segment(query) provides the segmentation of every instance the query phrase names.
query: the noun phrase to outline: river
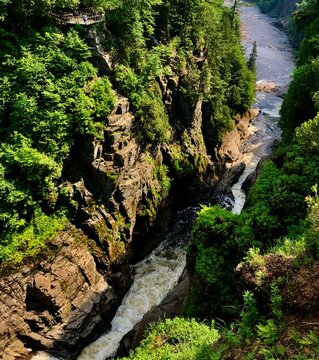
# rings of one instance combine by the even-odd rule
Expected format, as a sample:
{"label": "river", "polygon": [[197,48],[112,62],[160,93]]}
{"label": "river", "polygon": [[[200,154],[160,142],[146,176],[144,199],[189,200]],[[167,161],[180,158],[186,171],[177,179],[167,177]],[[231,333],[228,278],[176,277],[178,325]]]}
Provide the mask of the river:
{"label": "river", "polygon": [[257,48],[257,90],[255,106],[260,109],[260,115],[255,119],[251,125],[252,136],[248,140],[243,146],[241,162],[245,162],[246,167],[238,181],[232,188],[232,192],[234,197],[233,212],[239,214],[244,206],[246,198],[244,191],[241,188],[243,183],[249,174],[253,172],[262,157],[270,154],[274,143],[280,138],[281,132],[278,126],[279,112],[282,102],[282,95],[286,90],[289,84],[291,74],[294,69],[294,62],[293,51],[290,45],[286,34],[280,29],[273,24],[273,20],[269,17],[261,13],[259,9],[255,6],[242,6],[240,9],[240,14],[242,26],[242,41],[248,57],[251,52],[255,41]]}
{"label": "river", "polygon": [[[243,29],[243,44],[249,57],[255,40],[257,44],[257,85],[259,89],[267,85],[276,91],[257,91],[255,106],[261,110],[260,114],[251,126],[252,137],[243,145],[241,161],[245,161],[246,167],[238,182],[231,188],[234,196],[233,213],[240,213],[245,203],[245,195],[241,188],[242,184],[249,174],[254,171],[260,159],[271,152],[274,141],[280,138],[280,130],[277,125],[282,98],[278,94],[288,86],[294,66],[293,53],[285,33],[273,25],[271,18],[261,14],[258,8],[254,6],[241,6],[240,13]],[[86,347],[80,355],[77,360],[103,360],[114,355],[123,336],[131,330],[134,326],[153,305],[159,304],[176,285],[185,267],[186,255],[183,246],[187,240],[197,208],[188,208],[178,214],[176,222],[171,231],[154,251],[142,261],[134,266],[135,275],[133,284],[123,300],[111,324],[111,329],[94,342]],[[32,360],[55,359],[43,353],[38,353]]]}

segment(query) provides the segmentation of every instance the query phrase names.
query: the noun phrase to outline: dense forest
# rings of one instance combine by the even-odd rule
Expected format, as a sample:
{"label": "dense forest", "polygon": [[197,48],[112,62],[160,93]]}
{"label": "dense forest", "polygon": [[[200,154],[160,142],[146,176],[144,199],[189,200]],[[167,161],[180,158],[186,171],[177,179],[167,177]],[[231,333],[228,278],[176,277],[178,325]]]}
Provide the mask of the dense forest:
{"label": "dense forest", "polygon": [[[185,306],[185,316],[202,319],[202,323],[181,319],[167,320],[151,329],[150,333],[130,359],[180,358],[213,359],[295,359],[302,360],[318,358],[319,335],[318,330],[318,301],[315,295],[319,251],[318,240],[319,199],[318,190],[318,89],[318,37],[318,1],[302,1],[297,7],[293,15],[294,25],[302,37],[297,56],[297,66],[282,106],[280,124],[283,131],[282,139],[275,149],[271,159],[264,162],[261,173],[248,195],[246,206],[240,215],[235,215],[217,206],[204,208],[199,212],[192,234],[192,240],[188,247],[188,265],[192,283],[191,292]],[[257,0],[263,11],[271,12],[289,2],[282,1]]]}
{"label": "dense forest", "polygon": [[[155,149],[174,143],[178,130],[161,94],[160,78],[178,76],[182,77],[182,90],[189,104],[194,104],[197,99],[201,98],[210,109],[209,127],[217,145],[224,133],[234,126],[233,114],[247,110],[254,96],[254,73],[247,68],[239,40],[239,23],[230,10],[222,8],[222,1],[182,1],[142,0],[118,1],[100,0],[30,1],[2,0],[1,5],[1,63],[1,86],[0,208],[0,262],[18,262],[39,252],[47,240],[70,221],[74,221],[76,200],[71,199],[66,183],[70,178],[68,169],[73,161],[72,156],[84,138],[101,139],[106,125],[106,119],[113,109],[119,95],[128,97],[138,122],[136,132],[140,145],[151,152]],[[69,25],[63,21],[68,15],[81,17],[105,12],[105,22],[94,26],[93,30],[102,32],[104,37],[103,46],[113,60],[114,66],[106,71],[92,57],[88,40],[89,28],[79,24]],[[178,176],[189,169],[190,164],[183,157],[181,149],[177,149],[171,158],[171,164]],[[169,187],[170,181],[165,166],[162,170],[163,187]],[[117,175],[110,173],[108,178],[115,179]]]}

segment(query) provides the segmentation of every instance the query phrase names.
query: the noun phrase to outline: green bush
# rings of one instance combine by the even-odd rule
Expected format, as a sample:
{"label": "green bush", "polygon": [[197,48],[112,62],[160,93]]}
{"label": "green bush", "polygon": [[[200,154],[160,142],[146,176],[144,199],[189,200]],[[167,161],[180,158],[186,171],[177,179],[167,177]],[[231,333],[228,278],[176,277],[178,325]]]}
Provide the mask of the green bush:
{"label": "green bush", "polygon": [[255,334],[255,328],[256,324],[260,321],[260,314],[257,308],[257,304],[253,293],[249,291],[245,291],[243,296],[244,300],[244,305],[242,310],[240,314],[240,320],[238,328],[238,334],[243,337],[251,340]]}
{"label": "green bush", "polygon": [[32,220],[24,227],[15,232],[4,232],[0,237],[0,264],[4,262],[19,263],[26,257],[37,255],[45,246],[47,241],[59,231],[63,230],[68,220],[64,214],[58,214],[49,216],[44,214],[39,208],[34,213]]}
{"label": "green bush", "polygon": [[156,96],[150,93],[144,93],[141,97],[137,113],[140,123],[140,132],[144,140],[149,143],[160,143],[167,142],[171,136],[169,123],[165,108],[161,100]]}
{"label": "green bush", "polygon": [[252,229],[248,226],[244,218],[239,215],[234,214],[217,206],[211,207],[203,207],[198,214],[197,218],[194,225],[188,250],[188,254],[191,273],[194,273],[192,286],[194,286],[195,296],[189,299],[189,309],[198,306],[196,314],[202,316],[210,316],[222,314],[226,316],[232,316],[240,310],[236,307],[239,303],[234,291],[235,284],[234,269],[250,246],[254,246],[254,241]]}
{"label": "green bush", "polygon": [[196,322],[194,319],[188,320],[181,318],[175,318],[173,319],[167,319],[151,327],[149,334],[146,338],[135,351],[131,353],[129,357],[124,359],[139,360],[196,360],[211,360],[218,359],[218,355],[213,353],[212,346],[218,339],[218,332],[213,328],[213,324],[210,326]]}

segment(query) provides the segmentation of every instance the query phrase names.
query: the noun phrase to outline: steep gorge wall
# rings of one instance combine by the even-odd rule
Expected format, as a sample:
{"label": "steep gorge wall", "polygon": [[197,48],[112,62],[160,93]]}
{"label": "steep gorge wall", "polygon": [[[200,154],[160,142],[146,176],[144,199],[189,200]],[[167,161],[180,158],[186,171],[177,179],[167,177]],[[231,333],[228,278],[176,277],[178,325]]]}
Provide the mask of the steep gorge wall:
{"label": "steep gorge wall", "polygon": [[[229,185],[236,173],[231,170],[239,158],[241,141],[248,135],[248,124],[256,114],[250,113],[241,118],[237,116],[235,129],[225,137],[225,141],[209,151],[209,156],[206,148],[207,138],[205,126],[205,113],[203,102],[199,99],[194,106],[188,105],[179,89],[181,79],[176,77],[165,77],[159,80],[164,100],[174,127],[174,141],[164,146],[142,147],[135,129],[138,125],[134,114],[130,112],[128,99],[121,98],[107,121],[107,127],[98,139],[79,139],[75,147],[66,173],[69,200],[74,204],[74,223],[48,243],[48,250],[37,259],[17,270],[2,274],[0,298],[2,304],[0,315],[0,351],[5,360],[28,358],[33,351],[43,350],[65,359],[73,359],[85,345],[106,329],[115,311],[131,282],[129,263],[135,261],[156,246],[167,228],[172,212],[179,207],[200,198],[201,191],[213,189],[225,173]],[[177,187],[183,195],[185,202],[172,205]],[[183,174],[178,173],[178,166],[187,166],[187,171]],[[170,192],[167,174],[173,179]],[[170,164],[178,163],[176,169]]]}

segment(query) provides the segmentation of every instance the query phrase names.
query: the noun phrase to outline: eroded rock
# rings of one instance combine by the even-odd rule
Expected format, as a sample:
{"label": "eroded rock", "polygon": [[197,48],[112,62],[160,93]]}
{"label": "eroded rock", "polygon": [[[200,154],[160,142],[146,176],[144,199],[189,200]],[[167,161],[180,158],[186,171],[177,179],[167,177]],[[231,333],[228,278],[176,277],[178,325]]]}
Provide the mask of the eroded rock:
{"label": "eroded rock", "polygon": [[108,307],[110,312],[114,312],[119,299],[106,277],[102,275],[92,254],[89,249],[90,242],[80,230],[71,229],[60,234],[54,241],[58,251],[41,262],[22,269],[17,273],[7,276],[3,276],[0,280],[0,350],[4,359],[17,359],[28,358],[31,350],[45,350],[63,357],[65,359],[70,359],[79,352],[79,344],[84,344],[91,339],[105,320],[102,309]]}

